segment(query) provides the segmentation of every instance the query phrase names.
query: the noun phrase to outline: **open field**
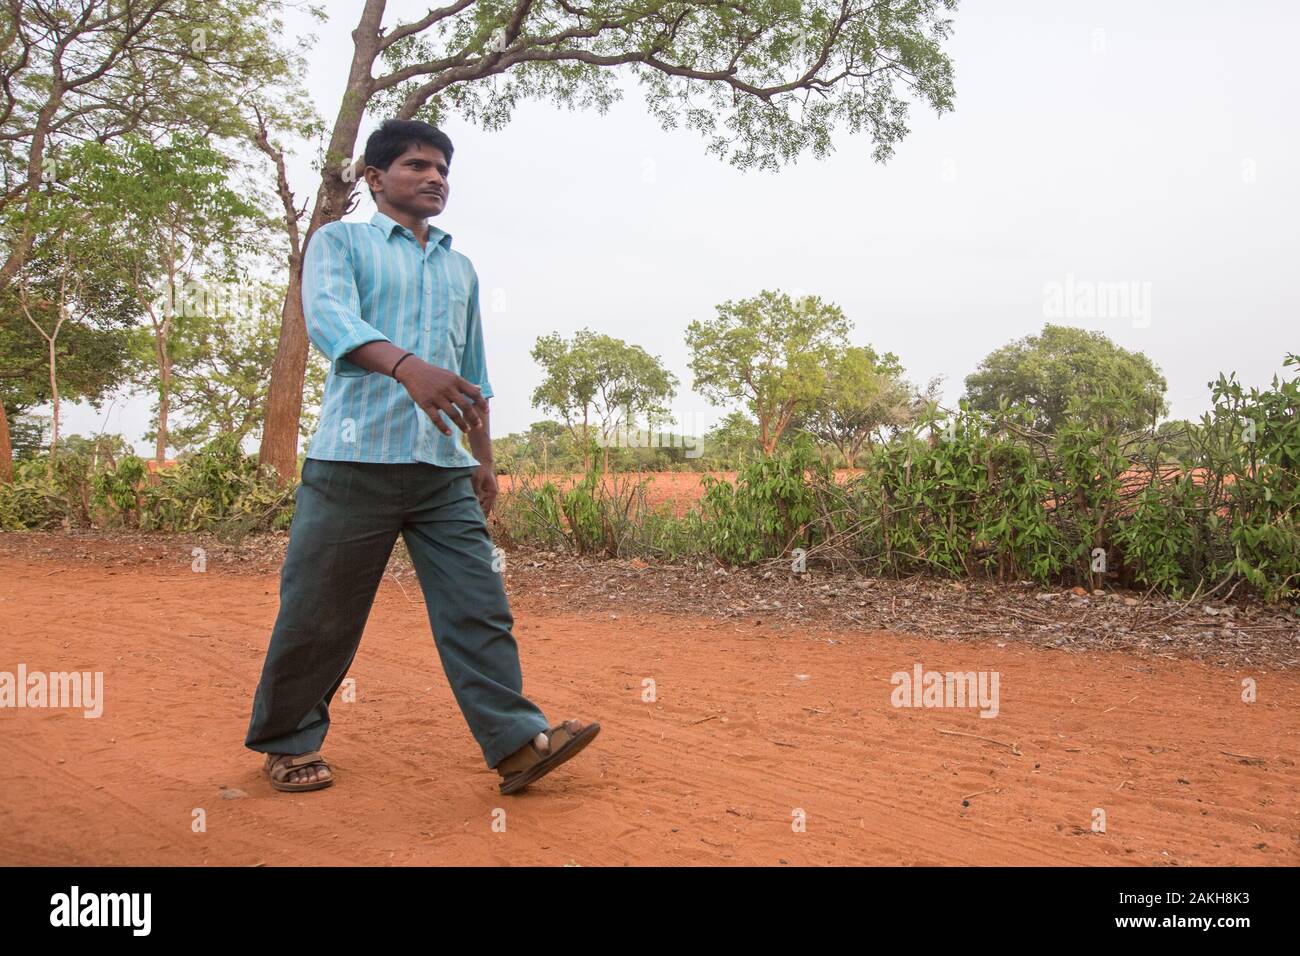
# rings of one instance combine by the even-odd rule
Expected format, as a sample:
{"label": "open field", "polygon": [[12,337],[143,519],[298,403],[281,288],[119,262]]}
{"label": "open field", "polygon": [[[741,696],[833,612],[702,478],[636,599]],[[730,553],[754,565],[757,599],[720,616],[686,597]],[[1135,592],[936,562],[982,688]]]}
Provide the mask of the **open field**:
{"label": "open field", "polygon": [[[643,478],[647,482],[645,490],[646,503],[652,507],[665,506],[680,518],[703,495],[702,472],[630,472],[609,474],[603,479],[607,488],[625,493]],[[527,482],[531,487],[538,488],[546,481],[552,481],[560,490],[566,490],[583,478],[582,474],[558,472],[529,478]],[[509,496],[520,482],[514,475],[503,474],[498,476],[501,498]],[[733,471],[715,471],[708,474],[735,483],[737,473]],[[838,469],[836,475],[839,480],[858,472],[850,469]]]}

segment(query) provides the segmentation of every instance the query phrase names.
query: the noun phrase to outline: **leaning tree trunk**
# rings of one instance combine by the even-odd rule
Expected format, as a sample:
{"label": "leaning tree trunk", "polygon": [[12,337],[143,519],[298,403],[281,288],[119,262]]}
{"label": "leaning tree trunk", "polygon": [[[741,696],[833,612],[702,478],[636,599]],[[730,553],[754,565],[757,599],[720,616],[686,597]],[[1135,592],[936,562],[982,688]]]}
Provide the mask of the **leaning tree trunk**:
{"label": "leaning tree trunk", "polygon": [[[302,255],[316,230],[326,223],[341,220],[357,183],[341,174],[353,157],[359,129],[373,90],[373,67],[381,49],[384,0],[367,0],[357,28],[353,33],[354,53],[347,84],[334,125],[311,220],[300,249],[290,248],[290,267],[277,354],[272,369],[258,464],[273,467],[280,482],[287,484],[296,478],[298,439],[309,345],[302,304]],[[286,205],[291,236],[296,233],[297,221],[292,212],[292,198],[280,163],[279,188]]]}
{"label": "leaning tree trunk", "polygon": [[259,464],[272,466],[282,484],[296,477],[297,450],[304,382],[309,345],[301,299],[301,268],[291,270],[282,315],[279,343],[271,374],[259,460]]}

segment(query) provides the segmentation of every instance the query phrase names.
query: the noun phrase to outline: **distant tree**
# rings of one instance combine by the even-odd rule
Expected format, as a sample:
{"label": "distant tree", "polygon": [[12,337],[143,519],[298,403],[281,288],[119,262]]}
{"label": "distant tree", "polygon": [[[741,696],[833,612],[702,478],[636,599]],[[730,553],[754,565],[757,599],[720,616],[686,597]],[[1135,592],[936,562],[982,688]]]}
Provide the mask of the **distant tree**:
{"label": "distant tree", "polygon": [[14,414],[12,418],[12,451],[15,458],[28,459],[37,457],[48,445],[46,434],[49,423],[49,416],[37,414]]}
{"label": "distant tree", "polygon": [[[36,436],[49,433],[50,417],[30,413],[32,409],[52,402],[48,344],[39,329],[28,321],[21,308],[19,290],[12,284],[0,294],[0,401],[13,423],[12,452],[22,458],[29,454],[34,440],[43,447],[49,442]],[[132,367],[127,321],[65,322],[56,338],[57,383],[61,401],[85,401],[98,410],[102,400],[128,382]],[[39,272],[43,250],[39,248],[29,259],[25,270]],[[52,328],[46,319],[39,318],[42,328]]]}
{"label": "distant tree", "polygon": [[747,460],[763,454],[758,423],[742,411],[732,411],[703,437],[703,457],[710,465],[726,468],[736,467]]}
{"label": "distant tree", "polygon": [[1064,422],[1071,399],[1092,399],[1106,394],[1115,398],[1123,410],[1119,425],[1130,430],[1151,425],[1169,411],[1164,395],[1168,384],[1155,365],[1142,353],[1128,351],[1114,344],[1102,333],[1047,323],[1041,335],[1023,338],[991,352],[965,381],[969,405],[977,410],[995,413],[1003,402],[1027,406],[1035,412],[1035,426],[1045,431],[1056,431]]}
{"label": "distant tree", "polygon": [[[178,323],[171,339],[171,404],[178,420],[170,432],[170,443],[179,450],[201,447],[222,433],[236,435],[239,441],[259,435],[267,397],[266,384],[275,358],[283,284],[249,283],[251,311],[232,314],[195,314]],[[306,370],[305,413],[299,418],[304,438],[310,435],[316,421],[328,365],[317,352]],[[154,329],[145,327],[136,332],[136,352],[151,353],[154,346]],[[140,382],[156,394],[159,364],[146,364],[149,372]],[[146,437],[156,440],[158,423],[156,406],[151,431]]]}
{"label": "distant tree", "polygon": [[1143,456],[1149,458],[1157,458],[1163,462],[1175,462],[1188,459],[1193,456],[1197,448],[1196,439],[1203,427],[1201,423],[1189,420],[1167,420],[1158,425],[1152,438],[1143,443]]}
{"label": "distant tree", "polygon": [[717,406],[742,401],[758,423],[761,450],[771,456],[783,431],[797,414],[810,410],[822,399],[829,382],[828,370],[848,345],[847,337],[851,324],[839,307],[810,294],[796,301],[783,292],[765,290],[753,298],[720,304],[714,319],[689,323],[686,340],[692,354],[690,366],[695,376],[695,389]]}
{"label": "distant tree", "polygon": [[[52,407],[48,466],[52,474],[60,445],[61,402],[69,395],[59,365],[78,339],[120,340],[124,347],[126,331],[136,320],[139,309],[130,292],[129,280],[111,235],[102,228],[93,208],[67,203],[57,191],[50,188],[28,197],[25,220],[35,228],[35,237],[6,291],[6,300],[17,305],[11,323],[25,320],[40,340],[48,386],[46,394]],[[125,372],[125,362],[119,361],[110,366],[107,377],[99,377],[95,393],[80,396],[97,398],[120,381]],[[18,357],[18,363],[30,366],[35,354]]]}
{"label": "distant tree", "polygon": [[914,419],[913,393],[903,376],[903,369],[894,353],[877,354],[870,346],[848,348],[833,359],[828,370],[828,384],[822,399],[806,412],[792,420],[791,427],[808,432],[819,441],[837,448],[847,466],[855,467],[859,453],[882,429],[901,427]]}
{"label": "distant tree", "polygon": [[[666,404],[676,393],[677,378],[665,369],[659,357],[648,355],[642,347],[584,329],[577,331],[571,343],[557,334],[538,338],[531,355],[545,372],[545,379],[532,394],[532,406],[560,415],[583,449],[583,471],[589,467],[593,425],[607,435],[638,413],[651,417],[668,415]],[[604,464],[609,464],[607,445]]]}
{"label": "distant tree", "polygon": [[548,419],[532,423],[526,432],[504,435],[493,439],[494,456],[498,463],[511,470],[533,465],[545,473],[556,471],[567,472],[577,469],[581,464],[581,454],[570,430],[564,423]]}

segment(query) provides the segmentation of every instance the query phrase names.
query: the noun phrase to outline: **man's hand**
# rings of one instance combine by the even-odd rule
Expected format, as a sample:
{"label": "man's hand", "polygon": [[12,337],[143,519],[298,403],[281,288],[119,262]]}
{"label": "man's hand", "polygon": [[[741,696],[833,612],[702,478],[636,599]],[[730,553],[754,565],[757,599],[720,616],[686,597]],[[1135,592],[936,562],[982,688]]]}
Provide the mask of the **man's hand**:
{"label": "man's hand", "polygon": [[488,462],[479,466],[471,476],[472,484],[485,516],[489,515],[491,511],[499,490],[492,463]]}
{"label": "man's hand", "polygon": [[442,410],[461,431],[467,433],[481,426],[482,422],[476,408],[486,413],[488,407],[479,387],[457,374],[424,361],[413,354],[398,366],[396,377],[419,407],[425,411],[443,434],[451,436],[451,430],[437,413]]}

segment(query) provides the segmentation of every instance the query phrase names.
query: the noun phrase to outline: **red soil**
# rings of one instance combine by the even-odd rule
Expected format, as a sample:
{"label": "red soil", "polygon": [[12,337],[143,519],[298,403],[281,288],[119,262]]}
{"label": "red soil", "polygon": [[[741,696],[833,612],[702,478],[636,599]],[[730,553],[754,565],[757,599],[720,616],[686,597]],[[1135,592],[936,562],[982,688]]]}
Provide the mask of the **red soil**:
{"label": "red soil", "polygon": [[[604,732],[589,749],[518,797],[500,796],[441,673],[418,590],[384,580],[353,671],[358,701],[333,705],[334,725],[323,749],[337,776],[333,788],[304,794],[274,792],[242,740],[277,603],[277,577],[211,563],[201,575],[176,562],[126,564],[18,554],[0,553],[0,629],[6,636],[0,671],[103,671],[104,711],[96,720],[69,710],[0,708],[0,752],[8,777],[0,796],[0,863],[9,864],[792,864],[1300,864],[1300,778],[1296,764],[1298,674],[1100,653],[1063,654],[1000,640],[959,644],[892,633],[752,626],[698,616],[637,614],[559,605],[560,597],[511,590],[527,690],[551,716],[600,720]],[[893,708],[890,677],[920,662],[928,669],[999,672],[1000,714],[983,720],[974,710]],[[1242,703],[1241,680],[1258,681],[1258,702]],[[1092,832],[1095,807],[1106,812],[1106,833]],[[507,832],[493,830],[495,808],[506,809]],[[197,808],[206,812],[206,832],[191,829]],[[645,679],[655,681],[656,701],[642,701]],[[800,810],[807,816],[804,833],[791,827]]]}

